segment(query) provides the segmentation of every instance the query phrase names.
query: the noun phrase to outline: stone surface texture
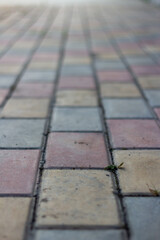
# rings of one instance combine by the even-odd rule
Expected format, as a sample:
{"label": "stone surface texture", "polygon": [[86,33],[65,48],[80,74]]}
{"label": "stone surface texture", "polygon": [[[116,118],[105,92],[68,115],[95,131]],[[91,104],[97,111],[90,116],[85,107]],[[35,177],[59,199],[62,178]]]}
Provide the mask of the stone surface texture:
{"label": "stone surface texture", "polygon": [[41,226],[70,225],[76,226],[77,225],[87,225],[85,226],[94,225],[103,225],[101,226],[110,225],[119,225],[119,220],[118,211],[115,198],[112,192],[112,185],[110,177],[106,175],[106,171],[90,170],[91,171],[83,170],[45,170],[43,176],[41,191],[39,202],[38,217],[37,226]]}
{"label": "stone surface texture", "polygon": [[160,240],[160,203],[159,199],[160,193],[159,178],[160,170],[160,36],[159,32],[160,20],[160,9],[147,1],[110,0],[106,1],[82,0],[59,1],[45,0],[30,1],[24,0],[17,5],[10,1],[1,0],[0,5],[0,217],[0,240],[135,240]]}

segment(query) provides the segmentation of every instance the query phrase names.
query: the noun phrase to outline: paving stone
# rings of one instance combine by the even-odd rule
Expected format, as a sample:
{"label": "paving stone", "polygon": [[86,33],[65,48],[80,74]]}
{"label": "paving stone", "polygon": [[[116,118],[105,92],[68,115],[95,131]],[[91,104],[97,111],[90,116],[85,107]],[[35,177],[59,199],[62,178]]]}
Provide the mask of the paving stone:
{"label": "paving stone", "polygon": [[140,76],[147,76],[148,74],[151,75],[156,74],[160,74],[160,67],[158,66],[154,66],[150,65],[152,66],[133,66],[131,67],[133,72],[137,75]]}
{"label": "paving stone", "polygon": [[8,74],[6,75],[10,74],[8,75],[12,74],[11,75],[13,74],[14,75],[19,73],[22,67],[21,65],[14,66],[12,65],[7,65],[9,64],[3,65],[1,63],[0,68],[0,74]]}
{"label": "paving stone", "polygon": [[22,64],[26,61],[26,57],[24,56],[9,56],[5,55],[0,59],[0,63],[5,64],[11,64],[9,65],[14,64]]}
{"label": "paving stone", "polygon": [[56,52],[54,53],[48,53],[42,52],[38,52],[33,56],[32,61],[49,61],[53,62],[54,61],[58,61],[58,57],[59,57]]}
{"label": "paving stone", "polygon": [[106,82],[128,82],[132,81],[132,78],[130,74],[128,73],[130,72],[124,71],[97,71],[98,76],[99,80],[101,83]]}
{"label": "paving stone", "polygon": [[159,139],[160,130],[155,121],[153,120],[128,120],[122,119],[124,120],[107,120],[111,136],[112,144],[113,147],[116,148],[159,148],[160,146],[160,137]]}
{"label": "paving stone", "polygon": [[159,88],[160,90],[160,76],[158,75],[155,75],[151,76],[139,77],[138,80],[140,84],[142,87],[142,88],[147,89],[155,89]]}
{"label": "paving stone", "polygon": [[84,107],[86,108],[55,108],[53,114],[51,126],[52,127],[51,130],[54,131],[102,131],[101,121],[100,119],[99,112],[98,108],[93,108],[95,107],[90,108]]}
{"label": "paving stone", "polygon": [[95,89],[95,86],[93,78],[89,77],[62,77],[61,79],[60,77],[58,88],[61,89]]}
{"label": "paving stone", "polygon": [[13,48],[9,50],[9,53],[13,56],[18,56],[16,55],[21,56],[26,56],[26,58],[29,54],[31,50],[29,49],[15,49],[13,46]]}
{"label": "paving stone", "polygon": [[123,193],[126,194],[144,193],[151,194],[149,190],[149,187],[159,189],[159,186],[158,186],[160,170],[158,166],[159,166],[159,161],[160,151],[158,150],[122,150],[120,151],[114,151],[114,158],[115,164],[119,164],[123,162],[124,162],[124,170],[120,170],[118,171],[118,175],[120,183],[120,187],[121,187]]}
{"label": "paving stone", "polygon": [[113,53],[107,54],[109,53],[105,54],[106,53],[102,54],[98,54],[96,55],[99,59],[110,60],[119,60],[119,55],[115,53]]}
{"label": "paving stone", "polygon": [[91,62],[91,60],[89,58],[85,57],[78,57],[74,58],[76,57],[73,58],[69,57],[71,58],[68,57],[64,59],[64,63],[65,65],[70,64],[74,65],[81,64],[90,64]]}
{"label": "paving stone", "polygon": [[61,90],[57,92],[56,101],[56,105],[59,106],[97,106],[97,99],[96,92],[92,90]]}
{"label": "paving stone", "polygon": [[112,240],[110,239],[118,240],[122,240],[125,235],[125,234],[123,231],[119,230],[38,230],[36,233],[36,240],[47,240],[51,239],[62,240],[71,240],[75,239],[80,240]]}
{"label": "paving stone", "polygon": [[75,66],[73,67],[65,67],[65,68],[63,67],[61,72],[61,76],[92,76],[92,72],[91,68],[87,67],[79,67]]}
{"label": "paving stone", "polygon": [[146,65],[150,65],[154,64],[154,62],[151,58],[147,57],[143,57],[139,56],[137,57],[126,57],[127,62],[131,65],[136,66],[141,66],[139,65],[145,66]]}
{"label": "paving stone", "polygon": [[[78,57],[89,58],[87,50],[75,49],[71,49],[73,50],[67,50],[65,53],[65,57],[68,58],[72,57],[72,58],[76,59]],[[79,39],[80,41],[80,38]]]}
{"label": "paving stone", "polygon": [[53,91],[53,84],[51,83],[19,83],[12,96],[15,97],[21,97],[40,98],[38,97],[45,98],[50,97]]}
{"label": "paving stone", "polygon": [[103,135],[100,133],[62,133],[58,132],[60,133],[51,133],[49,136],[47,148],[46,162],[45,167],[69,167],[90,168],[88,167],[95,168],[104,168],[107,164],[108,163],[106,150],[105,149],[105,145]]}
{"label": "paving stone", "polygon": [[106,171],[92,170],[45,170],[43,175],[41,192],[40,195],[39,206],[37,216],[37,226],[45,226],[74,225],[72,226],[81,225],[93,225],[100,225],[104,226],[109,225],[120,225],[120,221],[118,216],[118,212],[115,198],[112,192],[112,187],[111,176],[106,176]]}
{"label": "paving stone", "polygon": [[16,76],[12,75],[11,76],[7,75],[1,75],[0,73],[0,87],[3,88],[7,88],[11,87],[14,83],[16,79]]}
{"label": "paving stone", "polygon": [[160,90],[146,90],[144,91],[146,96],[148,100],[150,105],[153,106],[160,106]]}
{"label": "paving stone", "polygon": [[45,82],[43,83],[48,82],[54,82],[55,77],[56,75],[54,71],[27,71],[22,77],[21,82]]}
{"label": "paving stone", "polygon": [[97,60],[96,63],[96,69],[99,70],[107,70],[105,69],[112,70],[125,70],[126,68],[124,64],[120,61],[103,61]]}
{"label": "paving stone", "polygon": [[71,42],[68,42],[66,46],[66,50],[68,55],[71,54],[72,55],[73,54],[74,56],[74,51],[78,51],[83,53],[82,54],[86,55],[87,53],[85,43],[82,45],[81,44],[79,41],[77,45],[77,43],[75,44],[73,40],[73,42],[69,41]]}
{"label": "paving stone", "polygon": [[44,118],[47,116],[49,101],[49,99],[29,99],[23,98],[18,99],[16,98],[11,98],[7,103],[1,113],[1,117],[4,118]]}
{"label": "paving stone", "polygon": [[8,89],[0,89],[0,106],[2,104],[8,94],[9,90],[8,92]]}
{"label": "paving stone", "polygon": [[57,61],[56,63],[51,61],[47,61],[43,62],[41,61],[37,62],[39,61],[35,62],[33,61],[29,64],[28,69],[31,70],[41,70],[39,71],[44,70],[51,70],[56,69],[58,64],[57,65]]}
{"label": "paving stone", "polygon": [[160,239],[160,230],[159,225],[160,227],[160,213],[159,215],[160,207],[160,198],[150,197],[148,198],[144,197],[130,198],[128,197],[124,199],[128,214],[129,222],[129,223],[131,227],[132,240],[138,240],[136,239],[147,240],[153,239],[157,240]]}
{"label": "paving stone", "polygon": [[78,71],[80,72],[76,71],[78,72],[74,71],[69,71],[71,72],[64,71],[66,72],[61,72],[61,77],[92,77],[92,73],[89,69],[89,71]]}
{"label": "paving stone", "polygon": [[152,45],[147,45],[149,46],[145,46],[145,50],[150,53],[155,53],[156,54],[157,53],[158,54],[160,50],[159,47],[159,46],[154,45],[156,46]]}
{"label": "paving stone", "polygon": [[159,119],[160,119],[160,108],[155,108],[154,110],[156,113]]}
{"label": "paving stone", "polygon": [[0,220],[0,239],[3,240],[22,240],[23,238],[25,227],[25,222],[26,224],[29,208],[30,202],[30,198],[10,198],[2,197],[4,198],[0,198],[0,215],[4,217],[1,217]]}
{"label": "paving stone", "polygon": [[127,48],[129,49],[121,49],[121,52],[125,55],[129,55],[133,56],[138,55],[143,55],[144,53],[144,51],[143,50],[139,48],[134,48],[136,49],[132,48],[133,49]]}
{"label": "paving stone", "polygon": [[36,119],[32,120],[16,119],[0,119],[0,148],[39,148],[41,144],[42,135],[45,121]]}
{"label": "paving stone", "polygon": [[144,101],[140,99],[103,99],[103,105],[105,110],[105,114],[106,118],[152,118],[152,116],[146,105]]}
{"label": "paving stone", "polygon": [[37,168],[39,154],[39,150],[0,150],[0,162],[1,166],[0,171],[0,193],[3,194],[32,194]]}
{"label": "paving stone", "polygon": [[140,93],[138,89],[134,84],[130,83],[113,83],[115,84],[109,83],[104,83],[100,85],[101,91],[101,96],[104,97],[120,97],[124,98],[128,97],[129,98],[140,97]]}

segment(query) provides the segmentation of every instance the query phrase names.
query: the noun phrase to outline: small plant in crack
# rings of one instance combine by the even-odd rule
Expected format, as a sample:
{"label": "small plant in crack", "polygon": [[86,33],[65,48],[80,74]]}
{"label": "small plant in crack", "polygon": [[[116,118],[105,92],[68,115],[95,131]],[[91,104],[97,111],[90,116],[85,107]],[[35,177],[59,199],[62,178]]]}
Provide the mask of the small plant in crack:
{"label": "small plant in crack", "polygon": [[152,187],[151,189],[147,183],[147,186],[150,192],[153,196],[160,196],[160,191],[158,191],[153,185],[153,189]]}
{"label": "small plant in crack", "polygon": [[112,164],[114,165],[108,165],[108,166],[103,169],[106,170],[114,172],[118,170],[118,169],[122,169],[124,164],[124,162],[123,162],[118,165],[119,166]]}

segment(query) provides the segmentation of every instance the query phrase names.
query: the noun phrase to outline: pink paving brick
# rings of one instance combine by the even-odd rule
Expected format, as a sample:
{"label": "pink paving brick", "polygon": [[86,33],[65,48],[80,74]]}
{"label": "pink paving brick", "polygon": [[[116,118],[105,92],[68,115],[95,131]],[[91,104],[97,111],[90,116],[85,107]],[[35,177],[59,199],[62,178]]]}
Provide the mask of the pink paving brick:
{"label": "pink paving brick", "polygon": [[0,193],[3,194],[31,194],[33,189],[37,167],[39,154],[39,150],[0,150]]}
{"label": "pink paving brick", "polygon": [[114,48],[110,47],[103,47],[99,46],[101,47],[94,47],[93,50],[96,54],[105,54],[103,53],[113,54],[117,53]]}
{"label": "pink paving brick", "polygon": [[136,48],[140,49],[138,44],[134,43],[130,43],[124,42],[126,43],[117,43],[121,49],[138,49]]}
{"label": "pink paving brick", "polygon": [[19,83],[17,87],[13,94],[13,97],[35,97],[33,98],[40,97],[44,98],[48,97],[48,99],[51,95],[53,90],[53,84],[48,83],[42,84],[44,83]]}
{"label": "pink paving brick", "polygon": [[58,60],[59,56],[58,54],[54,53],[55,54],[51,53],[37,53],[33,56],[32,60],[48,60],[53,61]]}
{"label": "pink paving brick", "polygon": [[98,71],[98,75],[100,83],[101,82],[128,82],[132,81],[132,78],[129,72],[125,71]]}
{"label": "pink paving brick", "polygon": [[111,136],[111,139],[113,148],[159,148],[160,146],[160,130],[155,121],[153,120],[129,120],[123,119],[125,120],[107,120]]}
{"label": "pink paving brick", "polygon": [[60,77],[59,84],[59,89],[94,89],[95,87],[95,86],[93,78],[89,77],[62,77],[61,79]]}
{"label": "pink paving brick", "polygon": [[51,133],[49,136],[47,148],[46,162],[45,167],[69,167],[90,168],[104,168],[108,163],[104,140],[103,135],[99,133],[65,133],[60,132],[56,133]]}
{"label": "pink paving brick", "polygon": [[160,67],[156,66],[132,66],[132,68],[131,66],[132,70],[136,75],[141,76],[149,75],[153,74],[151,75],[156,74],[160,74]]}
{"label": "pink paving brick", "polygon": [[4,56],[4,57],[0,59],[0,64],[3,63],[1,64],[7,63],[8,64],[23,63],[25,62],[27,58],[25,57],[19,56],[15,57],[17,56],[12,57],[8,56]]}
{"label": "pink paving brick", "polygon": [[0,89],[0,106],[2,104],[6,97],[9,91],[8,89]]}
{"label": "pink paving brick", "polygon": [[125,47],[120,47],[121,51],[124,52],[127,50],[132,50],[136,52],[137,51],[141,51],[143,50],[139,47],[136,47],[132,46],[134,47],[127,46],[123,46]]}
{"label": "pink paving brick", "polygon": [[155,108],[154,110],[156,113],[159,119],[160,119],[160,108]]}

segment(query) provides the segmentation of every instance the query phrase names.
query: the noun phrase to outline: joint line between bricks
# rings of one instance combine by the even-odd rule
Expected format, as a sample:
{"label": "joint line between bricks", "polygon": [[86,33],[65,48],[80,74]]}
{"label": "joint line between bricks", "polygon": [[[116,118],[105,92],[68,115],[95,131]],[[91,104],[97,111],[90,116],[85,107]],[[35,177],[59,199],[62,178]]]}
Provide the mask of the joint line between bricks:
{"label": "joint line between bricks", "polygon": [[[31,208],[31,224],[30,228],[28,232],[28,236],[29,238],[29,234],[35,229],[36,216],[37,210],[37,205],[39,200],[40,188],[41,190],[42,177],[44,168],[45,158],[45,154],[48,138],[49,131],[50,127],[51,118],[53,113],[55,100],[59,77],[62,65],[65,49],[65,45],[67,40],[67,36],[64,35],[63,30],[67,28],[68,30],[70,23],[69,14],[70,13],[65,12],[63,21],[62,25],[61,40],[59,48],[59,58],[57,70],[56,74],[56,78],[52,96],[51,98],[50,105],[49,110],[48,114],[49,116],[46,122],[45,130],[46,136],[43,137],[42,143],[42,147],[43,151],[40,157],[39,168],[40,168],[39,171],[37,178],[37,186],[35,186],[35,197],[33,200],[33,211]],[[67,19],[69,20],[65,21],[67,17]],[[66,11],[66,9],[63,10]]]}
{"label": "joint line between bricks", "polygon": [[[99,86],[98,79],[95,66],[95,59],[92,54],[92,45],[90,32],[88,18],[87,18],[84,26],[84,21],[83,23],[86,40],[87,45],[89,54],[90,55],[92,72],[93,72],[93,77],[95,81],[97,91],[99,106],[102,112],[101,116],[101,120],[103,125],[103,133],[105,137],[104,139],[105,141],[106,149],[108,156],[108,158],[111,164],[114,164],[113,156],[112,155],[111,146],[110,137],[108,133],[108,127],[105,120],[104,110],[101,99],[100,90]],[[120,220],[122,216],[123,218],[123,219],[128,237],[129,239],[130,235],[130,232],[128,224],[128,221],[126,217],[126,212],[123,201],[123,197],[121,191],[119,182],[116,172],[112,178],[113,182],[113,186],[114,186],[116,191],[118,191],[118,196],[119,202],[118,200],[117,203],[119,212]],[[87,30],[85,30],[85,26],[87,26]],[[122,209],[120,210],[122,211],[120,211],[119,207]],[[119,206],[118,201],[120,204],[120,206]]]}

